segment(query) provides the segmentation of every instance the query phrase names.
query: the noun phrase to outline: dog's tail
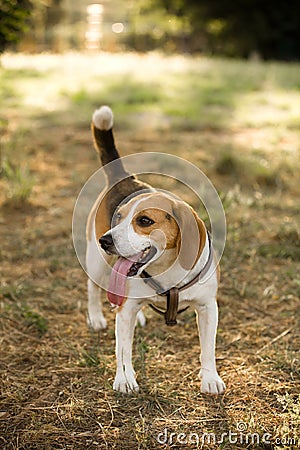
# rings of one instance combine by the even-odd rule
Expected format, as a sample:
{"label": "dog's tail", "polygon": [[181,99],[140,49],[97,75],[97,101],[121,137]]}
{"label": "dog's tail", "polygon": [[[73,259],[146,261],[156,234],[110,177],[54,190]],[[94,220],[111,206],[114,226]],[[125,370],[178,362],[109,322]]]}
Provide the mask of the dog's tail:
{"label": "dog's tail", "polygon": [[[112,128],[113,126],[113,114],[111,109],[107,106],[103,106],[94,112],[92,119],[92,128],[95,148],[98,153],[108,179],[109,185],[113,185],[117,181],[129,176],[129,174],[125,169],[117,149],[115,145]],[[108,164],[113,162],[113,164]]]}

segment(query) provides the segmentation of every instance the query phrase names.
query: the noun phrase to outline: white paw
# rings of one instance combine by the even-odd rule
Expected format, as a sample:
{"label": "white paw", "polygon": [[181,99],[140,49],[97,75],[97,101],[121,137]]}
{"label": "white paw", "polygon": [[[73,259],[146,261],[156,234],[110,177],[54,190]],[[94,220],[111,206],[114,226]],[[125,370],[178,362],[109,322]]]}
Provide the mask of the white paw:
{"label": "white paw", "polygon": [[201,385],[201,393],[205,394],[218,395],[224,393],[224,392],[226,388],[225,384],[219,375],[214,371],[210,371],[205,369],[200,371],[200,377],[202,378]]}
{"label": "white paw", "polygon": [[94,331],[98,331],[103,330],[107,328],[107,322],[103,315],[99,315],[97,316],[88,316],[87,321],[88,326],[94,330]]}
{"label": "white paw", "polygon": [[128,373],[126,374],[122,371],[121,373],[117,373],[113,386],[113,390],[126,394],[130,394],[135,393],[139,391],[139,387],[137,383],[135,378],[134,373]]}
{"label": "white paw", "polygon": [[139,311],[137,315],[137,323],[142,327],[144,327],[146,324],[146,319],[142,311]]}

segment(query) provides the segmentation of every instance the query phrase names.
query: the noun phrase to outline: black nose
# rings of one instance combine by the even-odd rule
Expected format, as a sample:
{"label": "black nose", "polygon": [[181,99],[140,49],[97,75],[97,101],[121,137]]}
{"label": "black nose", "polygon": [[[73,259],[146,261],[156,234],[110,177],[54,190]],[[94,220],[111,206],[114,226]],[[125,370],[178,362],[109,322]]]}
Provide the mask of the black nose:
{"label": "black nose", "polygon": [[111,234],[104,234],[99,240],[99,244],[100,242],[101,246],[105,251],[110,249],[113,245],[114,244],[113,239]]}

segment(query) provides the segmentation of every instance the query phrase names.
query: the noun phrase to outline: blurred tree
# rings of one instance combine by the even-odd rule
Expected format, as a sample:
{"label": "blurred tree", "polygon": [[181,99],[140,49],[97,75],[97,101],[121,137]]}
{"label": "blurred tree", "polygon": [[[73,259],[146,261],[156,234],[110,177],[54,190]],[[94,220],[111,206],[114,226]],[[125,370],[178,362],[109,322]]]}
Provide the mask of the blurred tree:
{"label": "blurred tree", "polygon": [[32,5],[30,0],[0,0],[0,54],[9,46],[18,42],[27,27],[27,21],[29,17]]}
{"label": "blurred tree", "polygon": [[256,52],[266,59],[300,60],[300,2],[293,0],[289,3],[285,0],[239,0],[155,0],[159,6],[163,6],[169,13],[181,17],[187,17],[191,23],[192,31],[191,38],[197,34],[203,37],[207,49],[215,53],[221,53],[232,56],[247,57]]}
{"label": "blurred tree", "polygon": [[[103,4],[103,19],[101,23],[101,49],[106,50],[126,48],[142,51],[157,49],[168,51],[191,52],[199,51],[210,54],[218,54],[236,57],[248,57],[256,55],[266,59],[300,60],[300,1],[277,0],[276,4],[270,0],[129,0],[52,0],[0,0],[0,53],[11,44],[15,45],[28,25],[26,32],[17,48],[28,51],[64,51],[73,48],[81,50],[85,48],[88,25],[87,6],[93,2]],[[121,23],[123,31],[118,34],[112,27],[115,22]]]}
{"label": "blurred tree", "polygon": [[187,51],[185,44],[185,38],[190,35],[191,29],[187,16],[182,15],[178,15],[171,13],[157,0],[132,0],[127,3],[127,22],[128,28],[123,41],[129,47],[134,48],[139,51],[143,51],[152,50],[157,48],[169,51]]}
{"label": "blurred tree", "polygon": [[64,16],[64,12],[61,5],[64,0],[30,0],[32,5],[30,17],[28,19],[29,26],[21,41],[18,50],[32,51],[57,50],[57,41],[60,40],[60,33],[58,29],[58,25],[63,24]]}

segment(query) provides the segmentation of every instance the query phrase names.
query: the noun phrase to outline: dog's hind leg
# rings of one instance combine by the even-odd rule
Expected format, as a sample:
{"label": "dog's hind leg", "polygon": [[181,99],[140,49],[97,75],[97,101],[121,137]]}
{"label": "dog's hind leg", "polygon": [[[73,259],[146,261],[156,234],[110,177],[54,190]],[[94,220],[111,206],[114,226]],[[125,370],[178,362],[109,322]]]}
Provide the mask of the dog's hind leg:
{"label": "dog's hind leg", "polygon": [[144,327],[146,324],[146,319],[143,312],[142,311],[141,309],[137,314],[137,324],[142,327]]}

